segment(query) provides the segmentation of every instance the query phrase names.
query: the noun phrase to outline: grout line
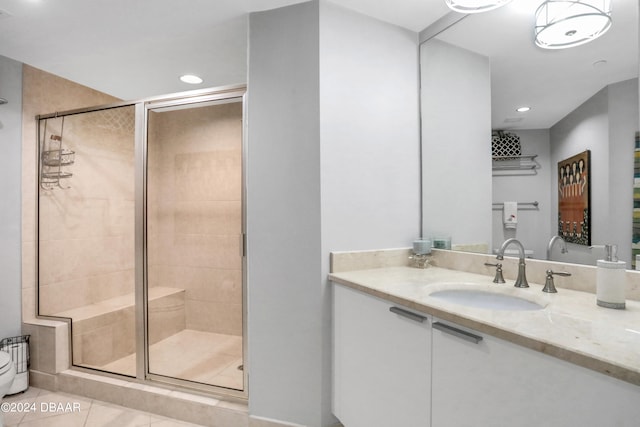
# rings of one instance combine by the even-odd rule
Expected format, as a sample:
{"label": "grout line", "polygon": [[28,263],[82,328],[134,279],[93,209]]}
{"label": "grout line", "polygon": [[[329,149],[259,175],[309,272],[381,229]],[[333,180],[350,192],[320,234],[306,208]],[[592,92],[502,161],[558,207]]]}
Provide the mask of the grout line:
{"label": "grout line", "polygon": [[87,423],[89,419],[90,414],[94,404],[94,399],[91,399],[87,413],[87,416],[83,424],[83,427],[88,427],[87,424]]}

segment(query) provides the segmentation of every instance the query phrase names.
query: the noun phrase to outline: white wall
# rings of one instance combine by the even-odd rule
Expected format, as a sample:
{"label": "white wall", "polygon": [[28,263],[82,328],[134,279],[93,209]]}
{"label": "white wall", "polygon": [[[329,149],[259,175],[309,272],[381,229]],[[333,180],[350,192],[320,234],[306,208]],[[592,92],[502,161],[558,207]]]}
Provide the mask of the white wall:
{"label": "white wall", "polygon": [[[608,214],[609,209],[608,172],[609,159],[608,146],[608,130],[609,126],[607,110],[608,106],[607,88],[604,88],[571,113],[557,123],[550,129],[551,143],[551,162],[557,166],[558,162],[588,149],[591,150],[591,192],[592,244],[601,243],[608,234],[607,230],[609,225],[604,219]],[[595,264],[595,260],[589,248],[581,245],[570,244],[568,254],[558,260],[570,262],[576,262],[588,264]],[[557,223],[558,205],[557,180],[555,176],[550,185],[551,203],[555,208],[551,213],[553,223]]]}
{"label": "white wall", "polygon": [[329,251],[409,246],[419,230],[419,172],[417,35],[318,0],[275,10],[250,15],[248,102],[248,194],[249,371],[250,415],[315,427],[332,425],[331,406],[330,286],[327,281]]}
{"label": "white wall", "polygon": [[507,131],[519,135],[523,155],[537,155],[535,160],[539,166],[534,173],[530,171],[522,171],[496,172],[493,177],[493,202],[502,203],[506,201],[528,202],[539,201],[538,209],[534,209],[529,206],[523,206],[518,212],[518,224],[515,230],[503,228],[503,209],[494,209],[492,218],[493,242],[492,248],[499,248],[502,242],[508,238],[514,237],[521,241],[526,248],[533,251],[533,258],[546,259],[546,249],[549,239],[555,234],[554,229],[555,222],[550,223],[550,196],[549,191],[551,178],[555,176],[554,166],[550,164],[550,141],[548,128],[538,130],[511,130]]}
{"label": "white wall", "polygon": [[[551,128],[551,159],[552,165],[587,149],[591,150],[591,197],[592,245],[617,244],[619,248],[619,256],[630,268],[632,217],[634,136],[638,128],[638,117],[637,78],[612,85],[604,88]],[[570,253],[557,260],[593,264],[596,260],[602,258],[603,250],[591,249],[585,246],[570,244],[569,249]],[[557,179],[552,179],[551,187],[552,222],[557,215]]]}
{"label": "white wall", "polygon": [[317,2],[309,2],[288,7],[250,15],[248,87],[247,244],[249,387],[249,410],[251,415],[319,427],[321,416],[321,395],[323,376],[323,339],[324,335],[321,266],[320,132],[319,127],[319,7]]}
{"label": "white wall", "polygon": [[[323,411],[329,409],[331,395],[330,382],[330,287],[325,278],[329,271],[329,252],[338,251],[411,246],[411,242],[418,236],[420,226],[419,157],[418,37],[416,33],[369,18],[326,2],[321,2],[320,49],[320,96],[322,230],[322,273],[320,280],[324,294],[324,324]],[[322,425],[330,425],[330,420],[325,417]]]}
{"label": "white wall", "polygon": [[492,219],[491,132],[490,68],[488,58],[437,40],[432,39],[421,45],[422,105],[423,230],[426,237],[434,235],[450,235],[454,244],[491,243],[491,230],[488,226]]}
{"label": "white wall", "polygon": [[354,250],[390,247],[408,247],[419,234],[420,219],[419,168],[420,164],[419,151],[418,42],[416,33],[381,22],[326,2],[321,2],[320,60],[322,170],[323,247],[328,250]]}
{"label": "white wall", "polygon": [[0,56],[0,97],[7,99],[8,103],[0,106],[0,142],[2,146],[2,156],[0,156],[0,195],[2,199],[2,207],[0,211],[0,271],[2,272],[0,280],[0,339],[7,337],[20,335],[21,327],[21,186],[21,163],[22,95],[22,64],[5,57]]}

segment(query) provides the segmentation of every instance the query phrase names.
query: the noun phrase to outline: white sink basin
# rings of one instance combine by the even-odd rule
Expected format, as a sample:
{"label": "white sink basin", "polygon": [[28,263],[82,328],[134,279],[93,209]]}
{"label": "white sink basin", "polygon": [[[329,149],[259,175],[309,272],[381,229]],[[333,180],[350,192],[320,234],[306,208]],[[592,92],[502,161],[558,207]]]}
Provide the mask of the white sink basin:
{"label": "white sink basin", "polygon": [[494,310],[515,311],[525,311],[540,310],[545,307],[533,301],[507,294],[483,290],[467,289],[449,289],[436,291],[429,294],[431,297],[438,298],[453,303],[470,307]]}

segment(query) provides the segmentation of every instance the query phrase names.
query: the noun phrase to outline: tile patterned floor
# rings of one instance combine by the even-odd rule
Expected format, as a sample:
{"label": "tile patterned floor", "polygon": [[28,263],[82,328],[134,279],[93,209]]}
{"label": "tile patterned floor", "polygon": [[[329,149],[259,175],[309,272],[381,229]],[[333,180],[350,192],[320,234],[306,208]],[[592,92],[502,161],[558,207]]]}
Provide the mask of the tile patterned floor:
{"label": "tile patterned floor", "polygon": [[87,398],[59,392],[52,392],[34,387],[30,387],[26,392],[11,396],[5,397],[2,402],[1,411],[5,427],[199,427],[198,425],[184,422]]}

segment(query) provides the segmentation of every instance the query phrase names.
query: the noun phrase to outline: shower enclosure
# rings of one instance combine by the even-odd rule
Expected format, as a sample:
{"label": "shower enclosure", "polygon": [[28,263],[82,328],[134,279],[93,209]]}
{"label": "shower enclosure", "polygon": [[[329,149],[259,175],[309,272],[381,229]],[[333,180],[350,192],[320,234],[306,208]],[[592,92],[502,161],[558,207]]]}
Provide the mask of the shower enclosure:
{"label": "shower enclosure", "polygon": [[241,396],[246,395],[243,366],[245,299],[243,132],[243,109],[244,87],[230,87],[39,116],[38,279],[38,315],[68,319],[71,326],[71,353],[73,366],[152,381],[159,381],[203,389],[221,390]]}

